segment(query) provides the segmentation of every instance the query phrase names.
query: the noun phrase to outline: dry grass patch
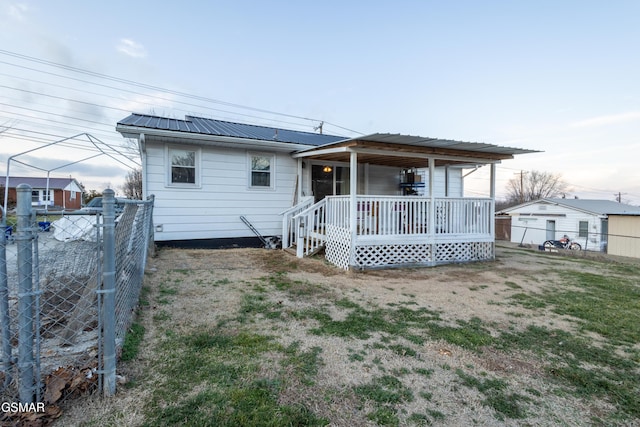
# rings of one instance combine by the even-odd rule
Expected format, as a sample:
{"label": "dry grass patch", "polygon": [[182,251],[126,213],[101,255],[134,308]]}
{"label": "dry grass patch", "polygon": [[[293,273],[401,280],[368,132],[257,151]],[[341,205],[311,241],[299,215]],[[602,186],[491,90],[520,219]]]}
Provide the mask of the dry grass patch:
{"label": "dry grass patch", "polygon": [[[638,266],[575,258],[570,259],[501,247],[496,262],[389,271],[344,272],[317,258],[298,260],[280,251],[252,250],[189,251],[164,248],[152,262],[154,272],[147,277],[149,307],[144,310],[140,322],[146,331],[137,360],[120,365],[130,373],[131,385],[106,402],[109,410],[78,424],[89,425],[174,425],[179,422],[194,425],[323,425],[348,426],[371,425],[629,425],[640,421],[640,408],[635,398],[640,391],[640,330],[626,322],[639,323]],[[131,408],[132,416],[127,421],[125,408]],[[98,403],[88,400],[85,409]]]}

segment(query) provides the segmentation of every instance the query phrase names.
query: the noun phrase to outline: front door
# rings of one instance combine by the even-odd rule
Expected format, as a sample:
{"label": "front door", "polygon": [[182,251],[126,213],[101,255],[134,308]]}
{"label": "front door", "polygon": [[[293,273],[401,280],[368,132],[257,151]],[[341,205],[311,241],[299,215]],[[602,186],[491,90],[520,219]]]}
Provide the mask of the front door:
{"label": "front door", "polygon": [[556,223],[555,225],[555,220],[547,220],[546,229],[546,240],[555,240],[556,231],[555,229]]}
{"label": "front door", "polygon": [[344,195],[349,194],[349,168],[345,167],[329,165],[312,165],[312,190],[316,203],[327,196],[336,195]]}

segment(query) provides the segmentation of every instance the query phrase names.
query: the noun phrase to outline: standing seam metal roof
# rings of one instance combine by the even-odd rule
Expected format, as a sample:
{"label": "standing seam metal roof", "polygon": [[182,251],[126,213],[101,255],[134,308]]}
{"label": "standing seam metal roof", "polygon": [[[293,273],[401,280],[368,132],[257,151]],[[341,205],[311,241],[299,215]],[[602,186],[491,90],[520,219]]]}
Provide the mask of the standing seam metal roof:
{"label": "standing seam metal roof", "polygon": [[184,120],[137,114],[133,114],[118,122],[117,126],[127,126],[160,130],[181,132],[205,135],[241,138],[317,146],[328,144],[347,139],[345,137],[284,129],[223,121],[191,116],[186,116]]}

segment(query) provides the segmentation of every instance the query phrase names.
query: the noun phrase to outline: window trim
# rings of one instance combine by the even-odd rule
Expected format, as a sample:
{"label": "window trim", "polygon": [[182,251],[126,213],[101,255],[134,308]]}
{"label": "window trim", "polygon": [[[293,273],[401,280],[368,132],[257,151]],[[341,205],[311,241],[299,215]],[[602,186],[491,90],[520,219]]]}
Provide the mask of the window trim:
{"label": "window trim", "polygon": [[[166,169],[165,184],[166,187],[177,188],[183,188],[187,189],[192,188],[201,188],[201,175],[202,171],[201,158],[201,148],[197,147],[182,145],[175,145],[167,144],[165,147],[165,165]],[[195,173],[194,172],[195,179],[195,183],[182,183],[172,182],[172,151],[178,151],[176,150],[185,151],[191,151],[195,153],[195,159],[194,163]]]}
{"label": "window trim", "polygon": [[[247,152],[247,188],[252,191],[272,191],[276,189],[276,161],[277,157],[275,153],[261,152]],[[254,171],[252,168],[252,161],[253,157],[266,157],[270,159],[269,178],[269,186],[256,186],[252,185],[252,176]]]}

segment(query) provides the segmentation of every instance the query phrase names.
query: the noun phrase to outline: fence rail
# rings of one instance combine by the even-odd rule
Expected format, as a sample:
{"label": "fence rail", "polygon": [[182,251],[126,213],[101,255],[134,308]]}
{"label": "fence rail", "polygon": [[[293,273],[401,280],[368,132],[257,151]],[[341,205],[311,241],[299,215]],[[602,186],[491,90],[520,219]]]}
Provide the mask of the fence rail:
{"label": "fence rail", "polygon": [[0,357],[0,397],[4,401],[55,404],[82,390],[97,389],[108,395],[115,392],[116,358],[134,314],[142,284],[146,259],[153,237],[152,219],[153,197],[145,201],[117,199],[118,204],[124,204],[124,211],[116,217],[114,191],[106,189],[103,193],[103,208],[87,212],[37,212],[31,205],[31,187],[24,184],[17,187],[17,203],[15,219],[3,212],[0,228]]}

